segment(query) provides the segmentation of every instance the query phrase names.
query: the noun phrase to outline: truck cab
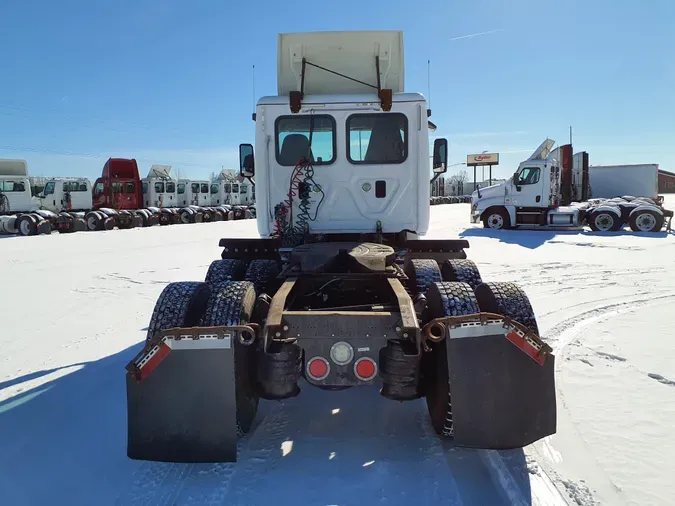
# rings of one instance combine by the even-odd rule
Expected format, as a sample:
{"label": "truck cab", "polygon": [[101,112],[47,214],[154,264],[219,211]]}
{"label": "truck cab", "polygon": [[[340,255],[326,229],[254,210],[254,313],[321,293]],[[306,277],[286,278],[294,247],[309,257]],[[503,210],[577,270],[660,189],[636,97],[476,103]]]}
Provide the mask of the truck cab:
{"label": "truck cab", "polygon": [[[255,115],[256,127],[255,150],[251,144],[240,145],[240,174],[247,177],[255,176],[258,231],[263,238],[283,234],[283,221],[292,219],[293,223],[286,223],[286,233],[300,232],[313,234],[408,233],[424,236],[429,224],[430,180],[432,176],[429,158],[429,129],[427,103],[422,94],[404,92],[402,41],[398,32],[362,32],[350,41],[331,44],[330,34],[320,34],[323,39],[314,41],[314,34],[282,34],[279,40],[278,95],[263,97],[257,103]],[[434,173],[439,174],[447,169],[447,141],[438,138],[434,144]],[[326,67],[346,69],[344,75],[325,72]],[[350,54],[350,62],[343,61],[343,51]]]}
{"label": "truck cab", "polygon": [[147,177],[141,180],[143,195],[143,206],[146,207],[172,208],[177,206],[177,186],[176,182],[171,176],[171,165],[152,165],[150,169]]}
{"label": "truck cab", "polygon": [[222,183],[222,187],[224,199],[224,203],[233,206],[248,206],[251,202],[251,196],[249,191],[252,185],[246,181],[243,182],[234,181],[230,182]]}
{"label": "truck cab", "polygon": [[[517,171],[506,182],[474,191],[472,195],[471,222],[476,223],[482,221],[485,228],[499,229],[526,226],[558,228],[576,228],[588,225],[594,232],[617,232],[627,225],[635,232],[659,232],[666,222],[669,229],[672,212],[663,208],[654,194],[657,169],[655,165],[613,166],[601,170],[606,173],[595,182],[592,169],[588,164],[588,154],[584,152],[573,155],[572,144],[561,145],[553,151],[554,141],[547,138],[530,158],[520,163]],[[648,195],[630,196],[630,191],[644,191]],[[604,193],[605,198],[594,198],[596,189]],[[612,173],[621,175],[612,179]]]}
{"label": "truck cab", "polygon": [[211,206],[210,197],[209,181],[204,180],[196,181],[184,179],[179,179],[177,183],[176,198],[177,198],[176,205],[180,207],[191,206],[191,205],[204,207],[205,206]]}
{"label": "truck cab", "polygon": [[28,175],[27,164],[25,160],[3,159],[0,162],[0,214],[9,214],[19,212],[30,212],[40,208],[40,200],[32,194],[30,182]]}
{"label": "truck cab", "polygon": [[505,182],[474,191],[472,195],[471,208],[471,220],[474,224],[482,220],[487,228],[508,228],[515,225],[547,225],[547,211],[560,205],[561,170],[558,159],[549,155],[555,143],[552,139],[546,139],[528,159],[520,163],[513,175]]}
{"label": "truck cab", "polygon": [[132,210],[141,208],[142,197],[140,179],[137,162],[133,159],[110,158],[106,162],[102,172],[102,176],[95,181],[92,191],[92,209],[110,208],[120,210]]}
{"label": "truck cab", "polygon": [[92,205],[92,190],[90,181],[85,178],[55,178],[48,180],[42,192],[39,196],[42,207],[57,213],[64,211],[85,211],[91,209]]}

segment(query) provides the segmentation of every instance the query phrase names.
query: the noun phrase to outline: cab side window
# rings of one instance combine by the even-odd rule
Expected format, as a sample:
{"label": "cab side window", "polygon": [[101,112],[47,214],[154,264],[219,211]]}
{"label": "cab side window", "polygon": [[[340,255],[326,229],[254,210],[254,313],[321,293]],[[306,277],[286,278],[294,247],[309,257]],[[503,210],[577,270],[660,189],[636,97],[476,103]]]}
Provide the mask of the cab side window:
{"label": "cab side window", "polygon": [[516,184],[520,186],[523,185],[530,185],[538,183],[540,179],[540,174],[541,170],[537,167],[525,167],[519,174]]}

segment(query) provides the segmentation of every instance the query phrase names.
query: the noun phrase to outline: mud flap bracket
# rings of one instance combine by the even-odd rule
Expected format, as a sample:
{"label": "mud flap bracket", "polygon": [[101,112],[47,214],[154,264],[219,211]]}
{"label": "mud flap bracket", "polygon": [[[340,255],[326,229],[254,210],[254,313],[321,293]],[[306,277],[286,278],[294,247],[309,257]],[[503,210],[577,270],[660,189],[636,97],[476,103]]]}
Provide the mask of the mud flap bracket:
{"label": "mud flap bracket", "polygon": [[556,432],[556,401],[554,375],[554,356],[550,347],[526,327],[504,316],[488,313],[480,313],[475,315],[441,318],[428,323],[424,330],[425,337],[438,341],[445,339],[447,356],[454,439],[458,446],[487,449],[504,449],[521,448]]}
{"label": "mud flap bracket", "polygon": [[158,333],[126,367],[127,415],[128,435],[127,454],[130,459],[181,463],[216,462],[235,462],[237,449],[236,394],[234,363],[234,339],[253,341],[257,330],[248,326],[231,327],[202,327],[169,329]]}

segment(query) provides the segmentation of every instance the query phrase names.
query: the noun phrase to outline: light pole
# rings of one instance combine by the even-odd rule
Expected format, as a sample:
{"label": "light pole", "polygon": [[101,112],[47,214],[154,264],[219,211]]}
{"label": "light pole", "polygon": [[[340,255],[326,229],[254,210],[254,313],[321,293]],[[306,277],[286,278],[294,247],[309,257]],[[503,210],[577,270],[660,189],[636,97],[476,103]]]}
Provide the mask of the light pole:
{"label": "light pole", "polygon": [[[483,165],[482,168],[482,182],[484,182],[485,178],[484,179],[485,174],[484,171],[485,165]],[[489,151],[485,150],[480,154],[484,154],[488,152]]]}

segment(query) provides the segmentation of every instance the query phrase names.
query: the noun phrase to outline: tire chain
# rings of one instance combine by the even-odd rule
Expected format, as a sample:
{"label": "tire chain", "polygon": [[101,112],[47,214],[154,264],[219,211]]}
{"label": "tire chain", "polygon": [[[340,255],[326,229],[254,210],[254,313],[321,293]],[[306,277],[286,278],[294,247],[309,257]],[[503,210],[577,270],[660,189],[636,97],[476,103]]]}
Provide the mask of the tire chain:
{"label": "tire chain", "polygon": [[[436,282],[435,285],[439,293],[444,316],[461,316],[480,312],[477,300],[471,287],[468,283],[462,282]],[[446,437],[452,437],[454,434],[452,410],[452,402],[450,390],[450,383],[448,378],[448,395],[445,422],[442,431],[442,435]]]}

